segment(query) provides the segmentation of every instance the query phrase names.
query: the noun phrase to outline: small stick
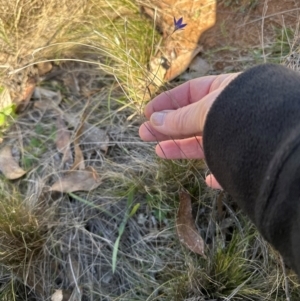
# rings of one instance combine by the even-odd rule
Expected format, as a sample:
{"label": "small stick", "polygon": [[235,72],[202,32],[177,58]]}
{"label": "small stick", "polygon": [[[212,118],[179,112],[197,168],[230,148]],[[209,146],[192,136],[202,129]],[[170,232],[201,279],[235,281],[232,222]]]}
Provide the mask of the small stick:
{"label": "small stick", "polygon": [[283,274],[284,274],[285,286],[286,299],[287,301],[291,301],[291,300],[289,292],[289,285],[287,276],[286,271],[285,264],[281,255],[280,256],[280,260],[282,268]]}

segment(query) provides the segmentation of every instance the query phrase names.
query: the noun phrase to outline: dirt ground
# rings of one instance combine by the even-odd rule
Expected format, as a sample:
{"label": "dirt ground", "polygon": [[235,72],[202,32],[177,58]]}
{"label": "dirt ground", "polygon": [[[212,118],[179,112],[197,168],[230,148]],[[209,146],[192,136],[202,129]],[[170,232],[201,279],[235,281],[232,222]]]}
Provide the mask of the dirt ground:
{"label": "dirt ground", "polygon": [[[238,70],[242,67],[257,63],[249,55],[250,50],[260,50],[263,59],[263,54],[262,50],[264,49],[266,59],[268,62],[268,57],[272,51],[274,43],[287,40],[290,30],[296,32],[299,24],[300,2],[295,0],[230,0],[226,1],[217,1],[216,24],[211,28],[204,32],[198,43],[203,46],[203,53],[214,52],[218,54],[213,57],[213,69],[219,72],[234,70]],[[291,45],[294,41],[288,41]],[[288,44],[282,46],[287,48]]]}

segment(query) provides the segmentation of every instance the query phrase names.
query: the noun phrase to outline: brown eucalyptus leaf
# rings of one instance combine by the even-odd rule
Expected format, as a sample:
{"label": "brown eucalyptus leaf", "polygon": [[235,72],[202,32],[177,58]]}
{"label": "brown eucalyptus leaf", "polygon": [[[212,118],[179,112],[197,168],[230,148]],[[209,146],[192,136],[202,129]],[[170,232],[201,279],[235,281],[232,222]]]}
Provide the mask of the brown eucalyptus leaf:
{"label": "brown eucalyptus leaf", "polygon": [[99,176],[94,168],[89,166],[82,170],[74,170],[68,171],[56,182],[51,186],[50,191],[57,191],[66,193],[78,191],[90,191],[96,188],[101,184],[101,180]]}
{"label": "brown eucalyptus leaf", "polygon": [[204,242],[197,230],[193,219],[192,212],[191,199],[188,193],[184,192],[180,192],[180,200],[179,209],[177,214],[176,225],[177,234],[181,243],[185,245],[189,249],[193,252],[201,255],[205,257],[204,250]]}
{"label": "brown eucalyptus leaf", "polygon": [[10,146],[8,145],[7,145],[0,149],[0,171],[3,173],[6,178],[12,180],[17,179],[23,176],[23,175],[27,173],[21,168],[12,155],[12,151]]}
{"label": "brown eucalyptus leaf", "polygon": [[63,154],[62,162],[71,164],[73,160],[72,154],[70,146],[71,142],[70,137],[70,133],[67,128],[64,121],[61,117],[62,116],[58,116],[56,124],[57,128],[56,146],[58,151]]}

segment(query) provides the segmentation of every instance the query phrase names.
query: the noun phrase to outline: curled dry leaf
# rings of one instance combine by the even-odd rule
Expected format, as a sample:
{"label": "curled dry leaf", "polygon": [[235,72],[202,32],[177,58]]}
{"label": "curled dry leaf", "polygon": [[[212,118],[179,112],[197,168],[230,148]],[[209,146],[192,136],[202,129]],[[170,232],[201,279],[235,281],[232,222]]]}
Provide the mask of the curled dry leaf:
{"label": "curled dry leaf", "polygon": [[11,146],[7,145],[0,149],[0,170],[4,175],[6,178],[12,180],[17,179],[23,176],[26,172],[21,168],[12,155],[12,153]]}
{"label": "curled dry leaf", "polygon": [[193,252],[201,255],[205,257],[204,252],[204,242],[197,230],[193,219],[192,212],[191,199],[188,193],[184,192],[180,192],[180,201],[179,208],[176,221],[176,226],[177,234],[181,243],[183,244]]}
{"label": "curled dry leaf", "polygon": [[67,128],[61,116],[59,116],[58,115],[56,124],[57,128],[56,146],[58,151],[63,154],[62,162],[66,164],[66,162],[71,165],[73,160],[72,153],[70,147],[71,142],[70,139],[70,133]]}
{"label": "curled dry leaf", "polygon": [[101,184],[101,180],[95,169],[89,166],[82,170],[72,170],[65,173],[61,179],[60,179],[51,186],[50,191],[57,191],[67,193],[78,191],[90,191],[96,188]]}

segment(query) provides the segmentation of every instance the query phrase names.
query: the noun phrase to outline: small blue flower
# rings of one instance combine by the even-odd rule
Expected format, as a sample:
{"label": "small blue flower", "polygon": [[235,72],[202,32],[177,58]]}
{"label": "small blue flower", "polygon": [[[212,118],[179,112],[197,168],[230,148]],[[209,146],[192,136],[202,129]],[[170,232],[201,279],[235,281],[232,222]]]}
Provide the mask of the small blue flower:
{"label": "small blue flower", "polygon": [[180,30],[184,28],[187,24],[182,24],[183,20],[183,17],[182,17],[177,20],[176,19],[174,16],[174,32],[178,30]]}

